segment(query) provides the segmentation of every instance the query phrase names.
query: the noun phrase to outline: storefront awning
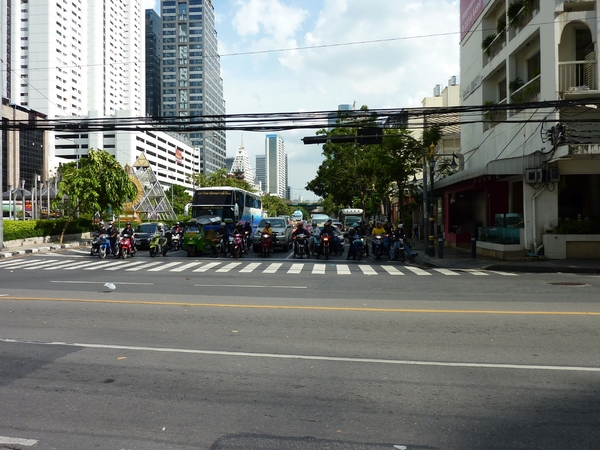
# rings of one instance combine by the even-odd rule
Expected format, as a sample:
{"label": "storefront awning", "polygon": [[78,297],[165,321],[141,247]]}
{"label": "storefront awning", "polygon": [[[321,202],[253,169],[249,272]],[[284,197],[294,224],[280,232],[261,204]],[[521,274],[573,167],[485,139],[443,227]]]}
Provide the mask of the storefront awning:
{"label": "storefront awning", "polygon": [[434,189],[440,189],[465,181],[488,175],[500,176],[517,175],[524,176],[526,169],[537,168],[547,159],[547,155],[539,154],[534,154],[512,158],[508,158],[493,160],[484,165],[476,167],[471,167],[440,180],[434,182]]}

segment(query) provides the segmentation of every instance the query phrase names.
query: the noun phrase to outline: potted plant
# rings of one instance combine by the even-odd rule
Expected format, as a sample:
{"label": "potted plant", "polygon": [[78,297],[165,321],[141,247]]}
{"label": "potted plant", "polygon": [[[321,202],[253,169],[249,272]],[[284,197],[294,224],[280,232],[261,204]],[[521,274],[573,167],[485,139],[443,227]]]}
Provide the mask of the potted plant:
{"label": "potted plant", "polygon": [[490,34],[483,39],[482,44],[482,49],[488,57],[489,57],[494,49],[495,45],[495,40],[497,36],[496,34]]}

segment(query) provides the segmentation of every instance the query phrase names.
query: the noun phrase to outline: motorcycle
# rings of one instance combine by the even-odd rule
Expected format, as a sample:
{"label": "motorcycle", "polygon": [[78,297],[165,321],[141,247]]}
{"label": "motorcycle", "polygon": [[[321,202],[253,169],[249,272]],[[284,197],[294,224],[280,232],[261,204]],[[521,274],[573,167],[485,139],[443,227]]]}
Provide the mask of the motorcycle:
{"label": "motorcycle", "polygon": [[107,255],[111,252],[110,241],[110,240],[108,236],[109,235],[103,234],[99,236],[98,241],[98,255],[101,259],[105,259]]}
{"label": "motorcycle", "polygon": [[244,240],[244,235],[240,233],[234,233],[232,236],[232,243],[231,247],[233,256],[237,259],[241,257],[244,250],[244,245],[243,238]]}
{"label": "motorcycle", "polygon": [[307,236],[304,234],[299,234],[294,237],[295,243],[295,247],[293,257],[294,259],[298,254],[302,260],[303,255],[310,256],[310,251],[308,247]]}
{"label": "motorcycle", "polygon": [[120,258],[124,259],[128,256],[132,257],[135,255],[135,251],[133,247],[132,239],[131,235],[127,234],[122,234],[119,244],[119,249],[118,254]]}
{"label": "motorcycle", "polygon": [[326,260],[328,260],[330,255],[331,250],[331,246],[332,236],[331,236],[327,234],[323,234],[321,238],[322,244],[321,242],[321,247]]}
{"label": "motorcycle", "polygon": [[399,255],[394,259],[398,261],[398,257],[400,257],[402,262],[406,261],[405,260],[404,240],[405,239],[400,238],[397,242],[398,242],[398,251]]}
{"label": "motorcycle", "polygon": [[212,239],[213,245],[213,255],[216,257],[220,257],[223,252],[223,240],[221,236],[216,236]]}
{"label": "motorcycle", "polygon": [[177,228],[173,228],[172,230],[171,241],[171,250],[174,251],[178,251],[181,247],[181,240],[183,232],[178,230]]}
{"label": "motorcycle", "polygon": [[349,259],[352,253],[353,259],[356,259],[357,256],[359,261],[361,260],[363,254],[364,248],[364,237],[357,235],[349,238],[351,247],[348,253],[347,259]]}
{"label": "motorcycle", "polygon": [[252,235],[250,231],[245,231],[244,234],[244,253],[248,254],[249,249],[252,247]]}
{"label": "motorcycle", "polygon": [[271,235],[267,233],[263,233],[261,236],[261,256],[265,257],[269,256],[271,247],[271,239],[272,239]]}
{"label": "motorcycle", "polygon": [[100,232],[95,232],[94,235],[92,242],[92,246],[90,252],[90,256],[94,256],[98,254],[99,254],[100,238],[101,235]]}
{"label": "motorcycle", "polygon": [[313,254],[316,255],[317,260],[322,252],[322,240],[321,236],[314,235],[313,238]]}
{"label": "motorcycle", "polygon": [[156,232],[151,236],[150,243],[150,247],[149,251],[150,257],[154,257],[158,255],[166,256],[167,252],[167,242],[166,238],[161,235],[160,233]]}
{"label": "motorcycle", "polygon": [[374,255],[377,260],[381,258],[381,256],[384,252],[384,239],[382,235],[380,234],[376,234],[378,235],[373,236],[373,249]]}

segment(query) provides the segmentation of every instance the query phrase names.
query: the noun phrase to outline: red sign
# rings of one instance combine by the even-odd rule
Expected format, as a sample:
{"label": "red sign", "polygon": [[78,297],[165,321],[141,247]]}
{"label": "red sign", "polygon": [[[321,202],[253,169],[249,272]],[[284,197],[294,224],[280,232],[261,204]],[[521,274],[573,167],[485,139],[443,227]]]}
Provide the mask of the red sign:
{"label": "red sign", "polygon": [[183,154],[182,150],[177,148],[175,152],[176,163],[179,164],[183,164]]}
{"label": "red sign", "polygon": [[488,4],[489,0],[461,0],[460,5],[460,12],[461,34],[461,42],[470,30],[481,14],[487,4]]}

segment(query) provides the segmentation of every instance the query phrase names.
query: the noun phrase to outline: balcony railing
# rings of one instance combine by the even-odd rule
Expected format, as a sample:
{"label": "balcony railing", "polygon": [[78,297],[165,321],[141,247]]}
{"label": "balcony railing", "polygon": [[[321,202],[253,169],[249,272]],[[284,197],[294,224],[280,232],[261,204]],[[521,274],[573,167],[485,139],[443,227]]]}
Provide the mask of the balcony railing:
{"label": "balcony railing", "polygon": [[583,61],[575,61],[559,62],[559,92],[564,93],[594,90],[598,90],[597,73],[597,61],[594,59]]}
{"label": "balcony railing", "polygon": [[540,92],[540,83],[541,75],[537,75],[537,76],[512,93],[510,97],[512,103],[524,103],[538,100],[538,95]]}

